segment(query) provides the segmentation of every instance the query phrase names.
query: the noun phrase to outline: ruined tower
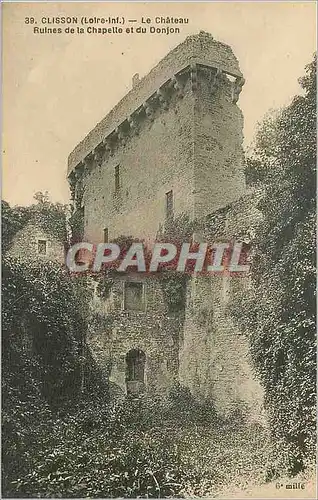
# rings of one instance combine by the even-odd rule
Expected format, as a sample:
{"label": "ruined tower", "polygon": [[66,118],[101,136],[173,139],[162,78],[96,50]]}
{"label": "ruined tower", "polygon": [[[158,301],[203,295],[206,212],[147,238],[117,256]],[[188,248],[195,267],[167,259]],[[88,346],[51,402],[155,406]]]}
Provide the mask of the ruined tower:
{"label": "ruined tower", "polygon": [[242,169],[242,114],[236,103],[244,81],[236,59],[230,47],[214,40],[211,35],[202,32],[198,35],[190,36],[173,50],[141,80],[135,78],[133,88],[85,138],[68,157],[68,178],[73,191],[77,208],[83,212],[84,234],[89,241],[102,241],[106,230],[109,238],[131,234],[136,237],[154,237],[160,225],[164,224],[167,213],[171,209],[175,214],[187,212],[191,217],[200,218],[233,201],[243,194],[245,185]]}
{"label": "ruined tower", "polygon": [[[188,38],[165,57],[142,80],[135,74],[132,89],[88,135],[75,148],[68,159],[68,177],[73,198],[79,238],[95,243],[111,240],[122,235],[152,240],[171,218],[183,213],[196,220],[206,220],[207,216],[221,212],[231,207],[231,216],[225,227],[235,227],[233,215],[237,202],[245,195],[245,182],[242,163],[243,117],[237,103],[244,81],[237,60],[229,46],[214,40],[210,34],[201,32]],[[250,371],[247,343],[236,330],[225,310],[232,284],[223,277],[189,280],[184,307],[178,312],[170,310],[163,288],[158,281],[148,276],[142,278],[130,275],[117,277],[105,296],[96,296],[93,310],[108,321],[100,321],[89,337],[92,352],[113,383],[123,391],[136,392],[141,386],[150,392],[164,393],[177,382],[184,384],[198,397],[213,399],[219,412],[227,413],[243,400],[252,407],[261,392]]]}

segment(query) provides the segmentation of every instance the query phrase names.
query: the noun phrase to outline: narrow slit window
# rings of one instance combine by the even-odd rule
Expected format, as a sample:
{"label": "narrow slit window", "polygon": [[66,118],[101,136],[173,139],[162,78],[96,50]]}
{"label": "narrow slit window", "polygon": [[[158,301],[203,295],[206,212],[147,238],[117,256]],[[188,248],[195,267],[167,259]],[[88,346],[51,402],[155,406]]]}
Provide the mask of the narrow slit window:
{"label": "narrow slit window", "polygon": [[108,228],[104,228],[103,231],[103,237],[104,243],[108,243],[109,241],[109,239]]}
{"label": "narrow slit window", "polygon": [[120,187],[120,169],[118,164],[115,168],[115,192],[118,192]]}
{"label": "narrow slit window", "polygon": [[173,192],[172,190],[166,193],[166,219],[169,220],[173,219]]}

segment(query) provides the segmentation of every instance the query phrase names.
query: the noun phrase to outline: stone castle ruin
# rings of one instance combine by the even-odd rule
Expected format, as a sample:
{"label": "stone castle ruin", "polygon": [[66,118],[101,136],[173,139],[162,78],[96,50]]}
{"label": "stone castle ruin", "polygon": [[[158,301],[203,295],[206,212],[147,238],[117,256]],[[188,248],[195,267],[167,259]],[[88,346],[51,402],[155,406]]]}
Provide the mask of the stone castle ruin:
{"label": "stone castle ruin", "polygon": [[[107,242],[124,235],[153,241],[168,222],[185,213],[192,220],[204,221],[199,237],[215,241],[216,236],[227,239],[246,237],[255,213],[251,210],[250,195],[246,190],[243,166],[243,116],[237,104],[244,80],[237,61],[230,47],[214,40],[210,34],[202,32],[188,37],[165,57],[142,79],[134,75],[132,88],[110,112],[75,148],[68,158],[68,178],[73,198],[78,237],[93,243]],[[97,292],[91,308],[99,321],[93,325],[88,339],[94,356],[109,378],[124,393],[135,393],[143,390],[150,393],[164,394],[177,383],[187,387],[200,400],[213,400],[220,415],[228,415],[237,408],[246,407],[251,419],[258,419],[262,409],[262,390],[252,371],[246,339],[233,323],[228,312],[228,306],[237,290],[250,286],[248,279],[225,276],[190,277],[186,282],[183,306],[174,310],[167,299],[165,287],[154,277],[129,274],[112,276],[111,284],[103,295]]]}

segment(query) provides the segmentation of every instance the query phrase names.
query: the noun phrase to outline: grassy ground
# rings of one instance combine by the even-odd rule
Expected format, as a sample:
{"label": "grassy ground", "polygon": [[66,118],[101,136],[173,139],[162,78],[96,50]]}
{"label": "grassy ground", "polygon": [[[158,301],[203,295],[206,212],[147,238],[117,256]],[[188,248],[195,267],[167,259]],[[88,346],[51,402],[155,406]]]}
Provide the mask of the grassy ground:
{"label": "grassy ground", "polygon": [[[194,418],[190,411],[176,414],[155,404],[149,408],[149,402],[135,401],[128,401],[111,412],[106,406],[89,405],[83,410],[46,421],[36,434],[36,446],[32,448],[29,441],[21,444],[19,455],[25,459],[24,466],[17,470],[14,460],[8,474],[4,496],[16,497],[71,498],[165,498],[169,497],[240,498],[315,498],[310,475],[305,479],[280,479],[281,488],[276,488],[276,482],[264,484],[270,466],[268,434],[261,426],[248,426],[240,421],[222,422],[208,412],[204,412],[204,419]],[[299,481],[305,481],[305,490],[286,490],[285,485]],[[17,436],[12,434],[12,444],[17,443]],[[34,424],[25,430],[29,434]]]}
{"label": "grassy ground", "polygon": [[201,426],[187,429],[179,430],[177,440],[182,454],[193,474],[199,472],[205,477],[195,484],[190,480],[184,492],[186,497],[198,496],[207,498],[250,499],[272,499],[276,498],[289,499],[317,499],[317,493],[316,471],[313,466],[306,471],[293,478],[283,477],[269,482],[265,482],[268,459],[269,441],[265,431],[260,427],[251,427],[223,425],[213,428]]}
{"label": "grassy ground", "polygon": [[185,485],[184,492],[185,496],[199,496],[216,497],[221,495],[224,490],[232,489],[243,490],[248,487],[259,485],[264,483],[267,465],[268,438],[263,428],[218,424],[206,426],[191,426],[177,431],[175,441],[187,470],[192,471],[188,481]]}

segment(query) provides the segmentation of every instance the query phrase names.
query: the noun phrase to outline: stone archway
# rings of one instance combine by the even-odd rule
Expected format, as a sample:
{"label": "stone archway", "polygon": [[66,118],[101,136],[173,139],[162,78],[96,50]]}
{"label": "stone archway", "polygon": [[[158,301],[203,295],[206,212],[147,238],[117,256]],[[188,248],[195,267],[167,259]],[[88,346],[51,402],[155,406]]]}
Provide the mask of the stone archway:
{"label": "stone archway", "polygon": [[139,394],[144,391],[145,387],[145,369],[146,355],[142,350],[138,349],[131,349],[126,355],[126,380],[127,394]]}

